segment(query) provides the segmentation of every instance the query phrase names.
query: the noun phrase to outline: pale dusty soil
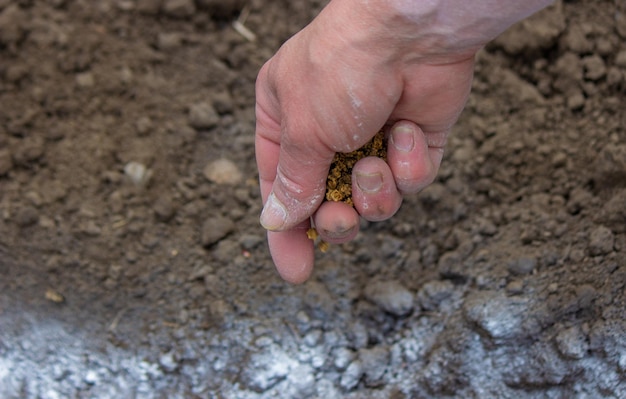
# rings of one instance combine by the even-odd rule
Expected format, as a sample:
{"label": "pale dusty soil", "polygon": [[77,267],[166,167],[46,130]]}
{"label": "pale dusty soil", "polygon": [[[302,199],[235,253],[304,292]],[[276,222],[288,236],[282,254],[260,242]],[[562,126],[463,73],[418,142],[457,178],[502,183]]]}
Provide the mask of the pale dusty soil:
{"label": "pale dusty soil", "polygon": [[[254,82],[258,69],[279,45],[316,15],[324,1],[60,0],[0,0],[0,398],[575,398],[626,398],[626,3],[622,0],[566,1],[511,30],[479,54],[472,97],[451,139],[439,178],[432,187],[405,202],[397,217],[381,224],[365,224],[356,241],[321,254],[312,280],[300,287],[282,283],[273,268],[257,218],[261,209],[254,157]],[[213,162],[224,157],[237,167],[224,177],[232,183],[207,179]],[[258,38],[251,43],[231,27],[246,3],[250,14],[244,23]],[[133,184],[131,166],[148,168],[144,180]]]}

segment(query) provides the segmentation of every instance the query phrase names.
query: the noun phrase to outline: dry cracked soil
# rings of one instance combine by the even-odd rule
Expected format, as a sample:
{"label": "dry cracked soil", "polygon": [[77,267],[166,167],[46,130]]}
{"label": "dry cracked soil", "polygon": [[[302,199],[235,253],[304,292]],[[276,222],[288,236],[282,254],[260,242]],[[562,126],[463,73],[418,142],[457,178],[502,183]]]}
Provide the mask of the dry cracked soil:
{"label": "dry cracked soil", "polygon": [[281,281],[273,268],[258,219],[261,206],[254,157],[254,81],[259,68],[283,42],[319,13],[325,0],[248,0],[0,0],[0,398],[328,398],[626,398],[626,2],[622,0],[564,0],[512,28],[479,53],[472,96],[452,135],[438,180],[421,194],[407,198],[397,216],[383,223],[364,224],[356,240],[318,255],[316,272],[308,283],[295,287]]}

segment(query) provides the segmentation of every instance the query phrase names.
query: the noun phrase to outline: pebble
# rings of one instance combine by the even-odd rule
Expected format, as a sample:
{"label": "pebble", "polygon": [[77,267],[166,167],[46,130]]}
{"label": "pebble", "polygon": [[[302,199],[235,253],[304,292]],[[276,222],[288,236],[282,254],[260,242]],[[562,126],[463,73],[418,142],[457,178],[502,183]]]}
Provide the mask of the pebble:
{"label": "pebble", "polygon": [[387,347],[380,346],[366,349],[361,349],[359,352],[359,358],[361,361],[364,377],[365,384],[369,387],[376,387],[381,385],[384,383],[384,379],[390,360],[390,353]]}
{"label": "pebble", "polygon": [[340,371],[345,370],[351,363],[355,358],[355,353],[349,349],[345,347],[338,347],[334,352],[334,359],[333,363],[336,368]]}
{"label": "pebble", "polygon": [[422,309],[429,311],[439,308],[440,303],[451,296],[454,290],[454,284],[448,280],[436,280],[425,283],[419,291],[417,295],[417,299]]}
{"label": "pebble", "polygon": [[240,237],[239,241],[243,249],[247,250],[251,250],[255,249],[264,242],[264,238],[262,236],[254,234],[244,234]]}
{"label": "pebble", "polygon": [[15,222],[21,227],[27,227],[33,225],[37,223],[39,219],[39,213],[37,209],[31,206],[24,206],[17,211],[15,215]]}
{"label": "pebble", "polygon": [[124,173],[130,180],[134,184],[138,186],[145,186],[149,181],[152,175],[152,171],[147,168],[146,166],[141,163],[133,161],[128,163],[124,167]]}
{"label": "pebble", "polygon": [[508,272],[516,276],[527,275],[531,273],[535,270],[537,263],[536,258],[524,257],[522,258],[516,259],[510,262],[507,266]]}
{"label": "pebble", "polygon": [[84,73],[80,73],[75,76],[75,80],[77,85],[82,88],[89,88],[94,86],[95,84],[95,78],[93,74],[89,72],[82,72]]}
{"label": "pebble", "polygon": [[162,0],[138,0],[136,5],[136,9],[138,12],[153,15],[157,14],[159,12],[161,5]]}
{"label": "pebble", "polygon": [[153,210],[157,219],[162,222],[167,222],[172,219],[176,212],[172,199],[168,196],[160,196],[155,202],[153,206]]}
{"label": "pebble", "polygon": [[305,345],[311,348],[315,347],[319,344],[322,337],[322,331],[318,329],[315,329],[310,331],[304,336],[303,341]]}
{"label": "pebble", "polygon": [[233,99],[229,91],[224,90],[216,93],[212,95],[212,99],[213,105],[215,109],[220,115],[232,113],[233,109]]}
{"label": "pebble", "polygon": [[165,0],[162,6],[162,9],[165,14],[171,17],[180,18],[184,18],[193,16],[196,10],[196,8],[193,0]]}
{"label": "pebble", "polygon": [[163,32],[158,35],[157,42],[157,47],[161,50],[166,50],[164,51],[176,49],[182,46],[184,37],[181,33],[175,32]]}
{"label": "pebble", "polygon": [[295,391],[291,397],[305,398],[310,397],[315,394],[316,386],[315,372],[313,368],[307,365],[298,365],[289,374],[288,379],[292,388]]}
{"label": "pebble", "polygon": [[215,126],[219,123],[220,118],[217,112],[212,105],[206,102],[202,102],[195,104],[191,105],[189,109],[189,123],[193,128],[198,129],[209,129]]}
{"label": "pebble", "polygon": [[295,362],[289,355],[274,345],[259,352],[252,355],[248,364],[241,377],[242,382],[244,387],[259,393],[267,391],[286,378],[293,367]]}
{"label": "pebble", "polygon": [[559,351],[563,356],[574,359],[582,359],[588,351],[589,347],[586,336],[578,326],[574,326],[560,331],[555,338],[556,344]]}
{"label": "pebble", "polygon": [[237,165],[232,161],[226,158],[222,158],[207,164],[203,171],[204,176],[210,181],[217,184],[232,185],[237,185],[243,180],[243,176]]}
{"label": "pebble", "polygon": [[340,381],[340,385],[343,389],[348,390],[353,390],[357,386],[364,374],[363,366],[360,360],[358,359],[350,363],[350,364],[342,375]]}
{"label": "pebble", "polygon": [[159,359],[159,363],[162,369],[167,372],[170,373],[175,371],[178,367],[178,363],[175,358],[175,356],[173,352],[167,352],[169,353],[162,354]]}
{"label": "pebble", "polygon": [[592,55],[582,59],[583,66],[585,71],[584,77],[589,80],[596,81],[602,78],[606,75],[607,70],[606,65],[604,61],[600,56],[596,55]]}
{"label": "pebble", "polygon": [[395,316],[399,317],[408,315],[412,311],[414,299],[412,293],[400,283],[396,281],[373,281],[367,285],[364,291],[365,298],[378,306],[385,311]]}
{"label": "pebble", "polygon": [[203,225],[201,233],[201,244],[206,247],[213,245],[235,230],[235,225],[231,220],[222,216],[208,218]]}
{"label": "pebble", "polygon": [[[471,295],[464,303],[464,316],[471,324],[476,325],[490,337],[493,339],[505,340],[512,339],[519,339],[535,332],[538,327],[534,325],[529,317],[529,300],[525,298],[509,297],[501,293],[483,291]],[[524,322],[528,319],[528,323]]]}
{"label": "pebble", "polygon": [[608,254],[612,252],[613,250],[615,238],[613,232],[608,228],[604,226],[598,226],[591,232],[590,237],[589,246],[588,244],[589,253],[593,256],[599,256]]}

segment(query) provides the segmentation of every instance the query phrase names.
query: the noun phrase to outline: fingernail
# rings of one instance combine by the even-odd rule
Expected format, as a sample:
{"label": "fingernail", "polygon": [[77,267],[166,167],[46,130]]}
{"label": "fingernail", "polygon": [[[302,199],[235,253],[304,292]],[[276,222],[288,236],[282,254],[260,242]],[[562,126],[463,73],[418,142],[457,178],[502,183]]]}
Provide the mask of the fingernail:
{"label": "fingernail", "polygon": [[391,133],[391,140],[394,147],[400,151],[405,152],[409,152],[413,149],[415,144],[414,139],[414,133],[411,128],[406,126],[401,125],[394,128]]}
{"label": "fingernail", "polygon": [[263,227],[268,230],[273,231],[279,230],[285,224],[287,217],[287,212],[285,206],[278,200],[273,192],[269,196],[263,209],[260,218],[260,222]]}
{"label": "fingernail", "polygon": [[356,182],[358,187],[363,191],[369,193],[375,193],[379,191],[383,184],[383,178],[381,173],[374,173],[370,174],[362,173],[356,173]]}
{"label": "fingernail", "polygon": [[330,230],[324,229],[324,233],[326,237],[328,237],[332,239],[342,239],[352,234],[357,226],[353,226],[348,228],[341,226],[334,230]]}

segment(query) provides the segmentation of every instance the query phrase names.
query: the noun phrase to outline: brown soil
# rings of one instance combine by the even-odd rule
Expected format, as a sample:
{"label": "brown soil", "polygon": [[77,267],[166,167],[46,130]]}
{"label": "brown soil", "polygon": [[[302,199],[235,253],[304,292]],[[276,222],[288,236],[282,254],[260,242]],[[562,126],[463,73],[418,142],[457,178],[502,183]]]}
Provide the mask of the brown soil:
{"label": "brown soil", "polygon": [[[450,142],[438,181],[420,195],[408,198],[397,216],[387,222],[365,225],[356,240],[319,255],[313,279],[301,287],[283,283],[274,271],[258,219],[261,206],[254,159],[254,83],[258,69],[280,44],[315,16],[325,1],[98,0],[0,0],[0,397],[5,398],[319,398],[496,398],[626,397],[626,2],[610,0],[563,2],[510,30],[479,55],[473,94]],[[245,4],[249,13],[244,24],[258,39],[251,41],[232,27]]]}

